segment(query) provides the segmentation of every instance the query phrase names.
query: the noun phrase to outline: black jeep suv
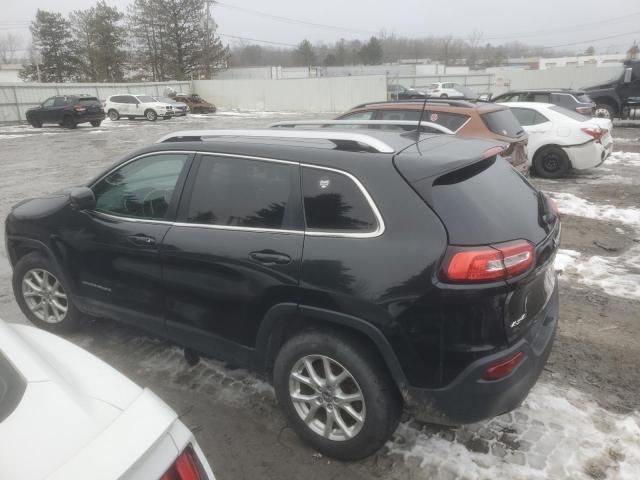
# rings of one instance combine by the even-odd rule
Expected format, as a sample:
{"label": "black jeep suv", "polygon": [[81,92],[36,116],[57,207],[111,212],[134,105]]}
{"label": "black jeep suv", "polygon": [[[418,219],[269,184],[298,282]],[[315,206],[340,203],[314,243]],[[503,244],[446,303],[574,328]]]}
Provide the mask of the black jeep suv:
{"label": "black jeep suv", "polygon": [[96,97],[85,95],[70,95],[66,96],[58,96],[50,97],[40,105],[26,111],[26,120],[35,128],[40,128],[45,124],[49,123],[58,124],[67,128],[73,129],[79,124],[84,123],[88,123],[97,128],[105,118],[105,113],[102,104]]}
{"label": "black jeep suv", "polygon": [[357,459],[375,452],[394,431],[403,405],[421,419],[444,424],[475,422],[517,408],[538,378],[551,349],[558,316],[558,293],[553,264],[560,236],[560,220],[552,203],[499,156],[495,141],[434,134],[415,136],[385,130],[273,130],[179,132],[128,156],[83,187],[17,203],[6,220],[7,249],[13,269],[13,290],[22,311],[36,325],[58,333],[75,327],[84,315],[112,318],[154,331],[188,348],[266,373],[272,380],[279,403],[299,435],[324,454],[343,459]]}

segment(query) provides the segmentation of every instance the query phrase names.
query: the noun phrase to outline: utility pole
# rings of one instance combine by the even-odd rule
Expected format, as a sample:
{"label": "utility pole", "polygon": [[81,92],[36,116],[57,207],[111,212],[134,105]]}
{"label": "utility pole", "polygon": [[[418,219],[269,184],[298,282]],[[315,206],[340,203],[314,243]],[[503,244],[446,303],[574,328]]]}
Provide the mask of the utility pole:
{"label": "utility pole", "polygon": [[211,4],[215,2],[215,0],[204,0],[205,6],[205,30],[206,32],[205,37],[204,54],[203,58],[205,62],[205,75],[207,80],[211,80],[212,76],[211,54],[210,50],[211,48],[210,41],[211,36],[210,29],[210,8]]}

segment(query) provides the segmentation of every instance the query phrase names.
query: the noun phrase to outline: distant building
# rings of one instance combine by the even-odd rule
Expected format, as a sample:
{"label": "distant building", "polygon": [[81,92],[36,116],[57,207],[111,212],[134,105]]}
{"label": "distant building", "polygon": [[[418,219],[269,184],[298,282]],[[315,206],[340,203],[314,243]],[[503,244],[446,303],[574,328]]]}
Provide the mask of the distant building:
{"label": "distant building", "polygon": [[19,73],[22,69],[24,65],[18,64],[0,64],[0,82],[19,82],[23,81],[19,78]]}
{"label": "distant building", "polygon": [[551,69],[559,67],[567,67],[588,66],[590,65],[600,67],[621,66],[626,58],[626,53],[620,53],[618,54],[594,55],[583,55],[567,57],[545,58],[539,58],[539,69],[542,70]]}

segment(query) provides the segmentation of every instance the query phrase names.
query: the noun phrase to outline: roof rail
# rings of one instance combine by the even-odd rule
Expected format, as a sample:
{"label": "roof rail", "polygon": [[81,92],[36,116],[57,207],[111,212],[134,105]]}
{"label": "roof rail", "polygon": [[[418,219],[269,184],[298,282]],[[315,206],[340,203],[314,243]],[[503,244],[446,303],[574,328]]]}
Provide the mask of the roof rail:
{"label": "roof rail", "polygon": [[[305,120],[303,121],[282,121],[269,125],[269,128],[292,128],[298,126],[371,126],[402,126],[417,127],[419,122],[411,120]],[[435,123],[422,121],[419,126],[432,129],[440,133],[449,134],[454,134],[454,132],[446,127]]]}
{"label": "roof rail", "polygon": [[[483,100],[462,97],[454,99],[451,99],[439,97],[427,97],[427,104],[447,104],[451,106],[472,107],[474,102],[478,101],[483,102]],[[352,108],[361,108],[372,105],[404,103],[417,103],[424,104],[424,98],[420,99],[409,99],[393,100],[369,102],[358,105]]]}
{"label": "roof rail", "polygon": [[378,153],[394,153],[395,151],[390,145],[370,135],[362,133],[328,130],[305,130],[279,129],[276,133],[274,129],[252,130],[224,130],[190,130],[173,132],[160,138],[156,143],[188,141],[205,141],[225,137],[275,138],[302,139],[317,139],[330,141],[338,145],[351,144],[360,148],[364,147],[370,151]]}

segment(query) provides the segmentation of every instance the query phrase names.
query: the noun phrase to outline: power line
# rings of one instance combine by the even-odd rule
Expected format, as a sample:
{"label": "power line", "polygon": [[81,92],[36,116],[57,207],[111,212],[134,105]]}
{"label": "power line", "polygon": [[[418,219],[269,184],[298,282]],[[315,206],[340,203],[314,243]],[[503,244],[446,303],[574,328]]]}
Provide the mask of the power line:
{"label": "power line", "polygon": [[583,41],[557,45],[549,46],[541,46],[544,48],[557,48],[577,45],[589,43],[596,42],[613,38],[617,38],[631,35],[640,34],[640,30],[631,32],[615,35],[588,40]]}
{"label": "power line", "polygon": [[251,38],[234,35],[220,33],[216,32],[219,36],[225,37],[248,41],[276,45],[296,48],[299,46],[297,45],[280,42],[270,41]]}
{"label": "power line", "polygon": [[250,14],[288,23],[292,23],[299,24],[336,31],[351,32],[365,34],[376,34],[377,32],[366,30],[342,27],[338,26],[316,23],[293,18],[270,14],[265,12],[258,11],[234,5],[227,4],[216,0],[216,5]]}
{"label": "power line", "polygon": [[590,27],[602,25],[604,23],[608,23],[628,19],[632,17],[640,15],[640,11],[622,16],[606,19],[602,19],[596,22],[591,22],[583,24],[575,25],[572,27],[560,27],[535,31],[502,36],[485,37],[486,40],[498,40],[503,39],[526,38],[536,37],[546,35],[553,33],[564,33],[576,31],[586,27]]}

